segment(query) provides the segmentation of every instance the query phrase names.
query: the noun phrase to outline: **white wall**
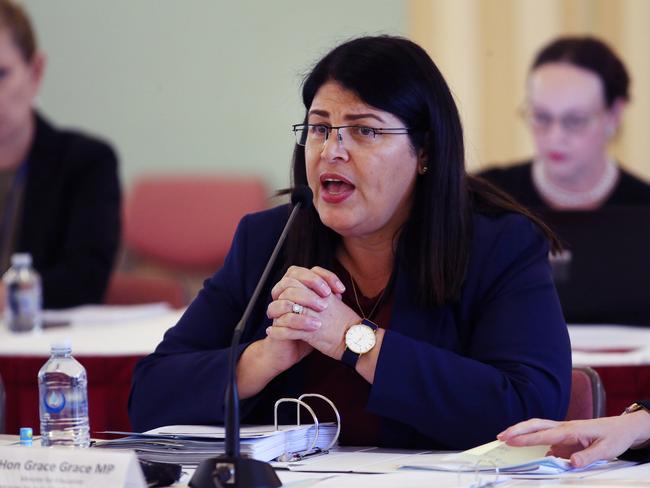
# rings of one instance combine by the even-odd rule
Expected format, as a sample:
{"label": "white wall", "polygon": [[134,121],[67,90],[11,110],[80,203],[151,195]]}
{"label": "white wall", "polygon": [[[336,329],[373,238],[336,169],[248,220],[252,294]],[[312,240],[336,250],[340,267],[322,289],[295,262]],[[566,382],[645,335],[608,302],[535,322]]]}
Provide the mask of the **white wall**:
{"label": "white wall", "polygon": [[289,125],[302,121],[299,83],[312,64],[339,41],[356,35],[384,33],[404,35],[407,27],[406,4],[397,0],[338,0],[316,1],[276,0],[23,0],[36,26],[42,48],[48,59],[45,82],[37,104],[51,119],[62,125],[84,128],[110,139],[121,155],[121,170],[125,187],[137,174],[155,172],[214,172],[232,174],[262,174],[271,190],[287,186],[293,140]]}

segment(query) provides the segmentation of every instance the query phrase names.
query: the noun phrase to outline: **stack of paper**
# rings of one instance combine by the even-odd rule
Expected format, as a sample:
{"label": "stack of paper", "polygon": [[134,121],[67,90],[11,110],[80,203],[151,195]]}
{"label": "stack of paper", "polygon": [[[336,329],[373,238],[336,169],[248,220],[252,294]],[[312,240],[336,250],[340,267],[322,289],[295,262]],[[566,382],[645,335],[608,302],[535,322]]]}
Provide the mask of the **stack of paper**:
{"label": "stack of paper", "polygon": [[[163,427],[140,434],[130,432],[128,437],[110,441],[99,441],[93,447],[135,450],[139,458],[151,461],[180,463],[186,465],[196,465],[205,459],[223,454],[225,447],[225,428],[213,426],[180,425]],[[322,449],[328,448],[336,435],[336,423],[325,423],[318,426],[318,436],[316,437],[316,427],[312,424],[297,426],[293,425],[279,426],[277,431],[273,426],[254,426],[241,428],[240,439],[241,453],[258,460],[269,461],[289,453],[306,453],[316,438],[315,447]]]}
{"label": "stack of paper", "polygon": [[504,473],[511,475],[523,474],[528,475],[555,475],[571,471],[577,471],[588,470],[601,467],[605,468],[619,462],[598,461],[583,468],[573,468],[567,459],[546,455],[550,446],[511,447],[500,441],[494,441],[460,453],[452,454],[442,458],[428,454],[421,455],[408,460],[400,466],[405,469],[419,469],[462,472],[466,471],[483,472],[490,471]]}

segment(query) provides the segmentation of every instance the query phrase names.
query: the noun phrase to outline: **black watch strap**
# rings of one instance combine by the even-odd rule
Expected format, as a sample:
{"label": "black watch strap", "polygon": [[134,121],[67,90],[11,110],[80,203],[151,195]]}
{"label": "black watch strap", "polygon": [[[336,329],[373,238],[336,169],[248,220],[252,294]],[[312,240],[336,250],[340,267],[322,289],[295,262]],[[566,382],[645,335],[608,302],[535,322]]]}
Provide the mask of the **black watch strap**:
{"label": "black watch strap", "polygon": [[360,356],[360,354],[354,352],[346,347],[346,348],[340,360],[346,365],[353,369],[355,369],[357,363]]}

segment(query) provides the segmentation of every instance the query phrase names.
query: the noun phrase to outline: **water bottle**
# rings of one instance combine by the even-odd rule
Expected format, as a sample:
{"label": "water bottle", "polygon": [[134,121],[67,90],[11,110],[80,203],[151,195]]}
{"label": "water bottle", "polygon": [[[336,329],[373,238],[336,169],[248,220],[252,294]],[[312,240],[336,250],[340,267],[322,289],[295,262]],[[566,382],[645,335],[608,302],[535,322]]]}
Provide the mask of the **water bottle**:
{"label": "water bottle", "polygon": [[41,446],[56,446],[89,447],[89,433],[88,403],[87,396],[87,376],[84,368],[71,354],[71,347],[69,342],[62,342],[51,345],[51,356],[38,373]]}
{"label": "water bottle", "polygon": [[29,253],[16,253],[11,256],[11,266],[3,276],[5,291],[5,299],[4,321],[10,331],[21,332],[41,329],[41,320],[42,297],[40,276],[32,267],[32,259]]}

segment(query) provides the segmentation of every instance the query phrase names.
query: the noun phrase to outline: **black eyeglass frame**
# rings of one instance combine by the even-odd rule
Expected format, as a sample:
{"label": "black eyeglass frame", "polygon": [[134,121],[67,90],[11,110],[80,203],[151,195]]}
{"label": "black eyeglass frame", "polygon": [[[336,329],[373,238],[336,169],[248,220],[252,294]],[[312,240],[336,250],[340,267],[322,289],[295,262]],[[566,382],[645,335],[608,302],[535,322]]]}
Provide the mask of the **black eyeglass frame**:
{"label": "black eyeglass frame", "polygon": [[328,129],[324,142],[328,140],[333,130],[337,130],[337,136],[341,142],[342,140],[339,130],[349,128],[367,129],[372,131],[372,138],[375,139],[377,134],[386,134],[391,135],[408,134],[420,130],[406,127],[394,128],[383,128],[385,127],[378,128],[362,125],[355,124],[351,125],[331,126],[324,124],[292,124],[292,130],[296,136],[296,143],[301,146],[306,146],[298,141],[298,132],[307,130],[311,127],[323,127]]}

